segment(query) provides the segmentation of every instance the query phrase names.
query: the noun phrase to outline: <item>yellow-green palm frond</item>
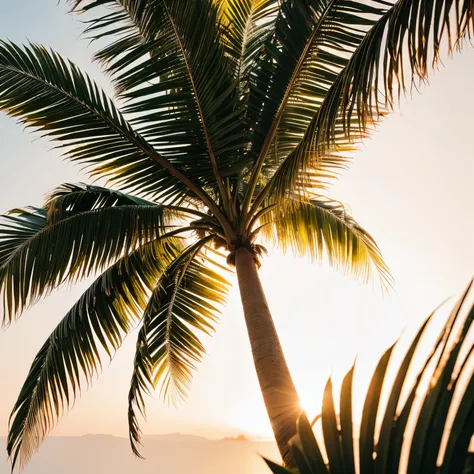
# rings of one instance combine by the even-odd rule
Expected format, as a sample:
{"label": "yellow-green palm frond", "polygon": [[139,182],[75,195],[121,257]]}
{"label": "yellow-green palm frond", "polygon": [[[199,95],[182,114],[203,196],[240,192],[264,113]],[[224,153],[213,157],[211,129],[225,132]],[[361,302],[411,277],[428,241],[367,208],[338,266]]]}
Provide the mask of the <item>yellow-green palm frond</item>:
{"label": "yellow-green palm frond", "polygon": [[[284,160],[275,159],[273,169],[271,159],[266,164],[265,173],[268,177],[257,190],[257,195],[252,206],[252,214],[265,202],[272,202],[284,209],[287,203],[291,203],[291,199],[300,199],[305,200],[310,199],[312,195],[327,189],[331,181],[335,180],[346,167],[350,159],[350,154],[357,149],[356,138],[354,132],[350,138],[344,133],[342,121],[338,123],[339,131],[330,150],[326,148],[323,153],[316,149],[303,154],[301,151],[303,146],[301,142]],[[362,138],[362,134],[358,138]]]}
{"label": "yellow-green palm frond", "polygon": [[174,403],[185,398],[191,382],[193,372],[205,352],[205,350],[197,334],[208,334],[212,332],[220,314],[218,306],[225,304],[229,283],[217,270],[212,259],[208,258],[204,249],[211,237],[201,240],[186,249],[164,272],[153,292],[143,316],[143,324],[138,336],[134,367],[129,395],[129,436],[134,453],[140,457],[138,447],[141,432],[138,423],[136,408],[142,415],[146,414],[143,394],[157,388],[165,399]]}
{"label": "yellow-green palm frond", "polygon": [[316,261],[326,257],[331,265],[357,277],[367,282],[374,273],[378,275],[384,288],[391,285],[392,279],[389,271],[382,257],[380,250],[371,235],[358,224],[341,203],[319,196],[315,196],[310,200],[306,201],[296,200],[290,200],[287,204],[284,211],[276,206],[261,217],[262,233],[284,251],[289,251],[299,256],[309,256],[312,261]]}
{"label": "yellow-green palm frond", "polygon": [[222,39],[227,55],[231,58],[235,77],[240,84],[242,94],[248,86],[250,68],[256,56],[264,46],[265,41],[273,32],[273,27],[278,11],[278,2],[274,0],[216,0],[220,14],[222,29]]}
{"label": "yellow-green palm frond", "polygon": [[178,241],[169,240],[162,242],[153,242],[121,259],[99,276],[79,299],[51,334],[36,356],[12,411],[7,444],[7,449],[14,468],[17,463],[23,467],[64,413],[74,402],[84,383],[91,384],[94,375],[100,372],[103,356],[111,358],[122,342],[125,336],[134,327],[147,304],[149,295],[163,271],[181,252],[181,245]]}

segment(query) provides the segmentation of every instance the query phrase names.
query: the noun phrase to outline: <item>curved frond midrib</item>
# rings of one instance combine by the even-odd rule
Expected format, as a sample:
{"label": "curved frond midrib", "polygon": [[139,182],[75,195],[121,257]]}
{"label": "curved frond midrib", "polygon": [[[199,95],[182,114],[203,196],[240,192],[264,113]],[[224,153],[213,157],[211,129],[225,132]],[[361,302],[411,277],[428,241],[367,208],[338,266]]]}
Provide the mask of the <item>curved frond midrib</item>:
{"label": "curved frond midrib", "polygon": [[[65,218],[56,223],[51,225],[47,225],[37,232],[31,235],[31,237],[23,242],[21,245],[16,248],[17,250],[11,254],[7,260],[0,266],[0,272],[5,269],[18,254],[25,250],[32,241],[35,240],[45,233],[50,232],[52,227],[59,226],[63,226],[69,222],[77,219],[84,218],[84,216],[95,214],[103,212],[102,208],[92,210],[79,213]],[[115,208],[110,208],[109,210],[113,209],[117,209],[117,212],[119,212],[125,208],[129,208],[148,207],[155,208],[159,206],[134,206],[130,205],[128,206],[122,206]]]}
{"label": "curved frond midrib", "polygon": [[[130,134],[126,134],[122,128],[116,126],[112,120],[107,115],[103,114],[100,110],[64,89],[61,89],[48,81],[19,69],[11,66],[6,66],[0,63],[0,68],[8,70],[27,77],[61,94],[65,94],[72,101],[86,108],[95,115],[99,116],[110,128],[114,132],[138,145],[138,142],[134,140],[133,134],[136,134],[124,120],[123,125],[129,128]],[[120,113],[115,108],[115,112],[119,114],[118,116],[122,118]]]}
{"label": "curved frond midrib", "polygon": [[185,66],[191,85],[201,123],[202,128],[209,154],[209,156],[213,170],[221,195],[221,199],[225,202],[228,209],[230,209],[227,200],[227,192],[225,191],[221,176],[219,171],[215,154],[213,149],[210,135],[206,123],[200,99],[197,90],[192,71],[188,60],[187,53],[185,49],[173,18],[167,5],[166,0],[162,0],[174,33],[175,37],[180,49],[185,65]]}
{"label": "curved frond midrib", "polygon": [[306,60],[311,50],[313,43],[319,34],[322,26],[331,10],[338,0],[331,0],[325,8],[315,25],[313,30],[299,58],[278,108],[275,116],[265,138],[264,142],[260,151],[250,179],[249,187],[247,191],[247,195],[245,201],[249,207],[254,192],[257,181],[271,145],[275,137],[286,106],[290,98],[296,83],[302,70]]}
{"label": "curved frond midrib", "polygon": [[[78,97],[69,90],[59,87],[43,77],[13,66],[0,63],[0,71],[2,67],[7,72],[19,75],[37,83],[43,88],[67,98],[74,103],[84,108],[108,127],[109,130],[121,137],[140,151],[150,162],[155,163],[194,192],[225,226],[227,225],[226,219],[213,199],[207,194],[205,190],[189,178],[154,149],[138,132],[133,129],[113,103],[94,83],[73,64],[61,64],[61,67],[70,68],[68,72],[72,71],[79,74],[88,81],[86,85],[88,93],[97,94],[97,98],[113,108],[112,112],[117,118],[119,123],[89,102]],[[35,55],[40,53],[51,57],[55,62],[61,58],[54,53],[50,55],[44,48],[32,45]],[[20,120],[35,127],[35,122],[29,122],[28,115]],[[7,49],[8,51],[8,43],[3,43]]]}

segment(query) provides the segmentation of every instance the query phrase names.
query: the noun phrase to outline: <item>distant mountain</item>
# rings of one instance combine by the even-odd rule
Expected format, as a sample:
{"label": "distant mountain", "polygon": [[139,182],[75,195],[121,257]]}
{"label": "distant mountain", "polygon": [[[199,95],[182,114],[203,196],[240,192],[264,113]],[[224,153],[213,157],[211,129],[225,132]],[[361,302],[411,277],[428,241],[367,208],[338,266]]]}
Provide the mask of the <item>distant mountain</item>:
{"label": "distant mountain", "polygon": [[[173,434],[146,436],[143,441],[145,460],[136,459],[131,452],[127,439],[108,435],[86,435],[78,437],[49,437],[25,470],[23,474],[271,474],[261,456],[276,460],[280,458],[275,444],[271,442],[232,440],[210,440],[197,436],[175,433]],[[0,474],[10,474],[10,464],[5,461],[0,463]],[[0,438],[0,446],[5,447],[5,438]]]}
{"label": "distant mountain", "polygon": [[171,434],[155,435],[148,435],[143,438],[144,443],[146,443],[150,440],[158,441],[179,442],[209,442],[210,440],[204,437],[194,435],[178,433],[169,433]]}

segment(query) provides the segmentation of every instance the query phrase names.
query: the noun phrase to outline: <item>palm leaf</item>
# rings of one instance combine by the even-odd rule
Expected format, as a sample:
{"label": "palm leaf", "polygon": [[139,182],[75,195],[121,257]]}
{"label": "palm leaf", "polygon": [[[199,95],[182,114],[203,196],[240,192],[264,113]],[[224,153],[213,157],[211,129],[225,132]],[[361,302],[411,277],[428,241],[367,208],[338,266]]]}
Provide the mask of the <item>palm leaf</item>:
{"label": "palm leaf", "polygon": [[119,207],[100,208],[72,215],[53,224],[47,224],[47,211],[36,209],[18,210],[12,215],[3,216],[3,222],[0,228],[0,289],[4,302],[4,323],[8,323],[27,306],[33,303],[65,281],[75,281],[102,270],[108,265],[134,250],[138,246],[154,240],[165,234],[167,227],[166,208],[162,206],[127,205]]}
{"label": "palm leaf", "polygon": [[[342,0],[325,0],[302,2],[282,2],[275,26],[275,33],[268,42],[267,55],[263,57],[251,96],[249,111],[250,127],[255,128],[254,148],[258,158],[255,164],[245,202],[251,200],[260,170],[267,176],[290,155],[299,162],[305,161],[304,169],[316,166],[315,154],[300,150],[298,146],[311,120],[320,107],[332,84],[352,53],[362,41],[368,29],[386,10],[386,2],[380,1],[367,3]],[[343,146],[345,140],[340,136]]]}
{"label": "palm leaf", "polygon": [[436,64],[440,58],[440,49],[445,38],[448,53],[461,46],[463,38],[471,34],[473,10],[472,2],[454,2],[450,0],[399,0],[374,24],[331,86],[318,113],[313,119],[307,130],[302,148],[302,154],[313,148],[315,143],[322,146],[331,143],[337,130],[336,124],[342,119],[348,131],[353,117],[357,120],[360,128],[364,129],[366,125],[378,119],[379,106],[392,108],[398,97],[407,90],[407,84],[411,85],[417,79],[425,81],[432,65]]}
{"label": "palm leaf", "polygon": [[[431,351],[411,384],[407,383],[407,375],[414,356],[433,317],[433,312],[417,332],[403,359],[390,392],[387,403],[383,409],[380,400],[382,387],[393,346],[381,357],[375,370],[365,399],[361,423],[358,461],[353,448],[354,422],[351,409],[353,367],[345,377],[341,393],[341,407],[340,411],[341,431],[337,426],[337,418],[332,399],[332,388],[329,380],[325,390],[323,402],[323,443],[329,458],[327,469],[331,472],[368,474],[379,473],[399,474],[402,455],[402,447],[405,443],[410,453],[408,471],[415,474],[435,472],[444,474],[462,472],[468,456],[468,449],[472,434],[474,411],[473,377],[464,378],[469,368],[473,350],[470,338],[474,316],[474,306],[465,309],[465,304],[473,286],[472,280],[466,291],[456,303]],[[309,463],[308,459],[318,459],[322,456],[320,448],[312,429],[306,429],[304,433],[299,430],[297,435],[292,441],[298,453],[295,459],[300,473],[317,474],[327,472],[320,463]],[[420,391],[422,379],[429,382],[421,394],[421,410],[413,411],[416,393]],[[449,431],[448,441],[441,465],[435,465],[441,451],[440,439]],[[454,403],[453,394],[460,379],[466,382],[460,392],[460,399]],[[400,395],[405,388],[409,388],[408,397],[400,405]],[[448,424],[447,412],[451,410],[453,415],[452,426]],[[376,428],[377,419],[383,420],[377,437]],[[274,473],[291,471],[279,470],[272,463],[271,468]],[[303,414],[299,423],[305,425],[305,418]],[[331,465],[331,459],[337,459],[336,466]],[[408,422],[409,418],[413,423],[414,428]]]}
{"label": "palm leaf", "polygon": [[[270,162],[266,162],[267,172],[271,171],[269,179],[264,181],[264,186],[257,189],[257,195],[249,213],[251,219],[266,200],[275,203],[281,208],[285,208],[287,203],[292,201],[287,198],[310,199],[312,194],[327,190],[329,182],[337,178],[341,171],[345,169],[349,160],[347,153],[356,149],[350,140],[341,136],[338,141],[337,150],[320,155],[316,159],[316,153],[304,156],[299,153],[299,147],[295,148],[280,164],[273,169]],[[317,166],[311,167],[309,164],[313,158],[317,161]]]}
{"label": "palm leaf", "polygon": [[321,197],[316,197],[308,202],[302,202],[294,200],[289,201],[285,209],[275,207],[261,217],[263,234],[285,251],[289,250],[298,255],[305,256],[309,255],[312,260],[316,260],[326,254],[330,264],[367,281],[374,269],[380,277],[382,285],[391,285],[391,276],[383,260],[379,249],[370,235],[351,217],[340,203]]}
{"label": "palm leaf", "polygon": [[225,47],[226,53],[232,60],[235,78],[239,81],[241,95],[248,93],[248,89],[251,70],[256,57],[261,50],[264,42],[273,32],[275,17],[279,4],[274,0],[215,0],[220,10],[222,29],[222,41]]}
{"label": "palm leaf", "polygon": [[143,394],[159,386],[164,398],[174,402],[185,398],[197,363],[201,360],[205,350],[196,332],[208,334],[212,331],[220,313],[215,304],[225,304],[229,283],[218,273],[209,266],[210,261],[202,250],[212,237],[207,237],[190,246],[167,268],[158,282],[144,313],[143,324],[138,336],[134,367],[129,395],[129,434],[132,448],[136,455],[140,456],[138,446],[140,442],[141,432],[138,424],[136,408],[144,415],[145,411]]}
{"label": "palm leaf", "polygon": [[107,207],[114,207],[128,205],[155,206],[156,203],[149,201],[115,190],[99,186],[88,185],[83,183],[75,184],[65,183],[52,191],[48,196],[43,208],[47,213],[49,223],[54,223],[74,214],[90,211],[96,209]]}
{"label": "palm leaf", "polygon": [[[380,440],[376,448],[377,452],[388,451],[388,457],[386,467],[388,474],[398,474],[402,456],[402,452],[403,446],[408,429],[408,423],[412,413],[419,389],[421,383],[430,369],[431,365],[434,361],[438,362],[440,348],[446,340],[447,336],[450,332],[453,322],[454,310],[451,315],[433,346],[432,350],[421,369],[418,373],[406,399],[399,412],[392,421],[392,431],[387,446],[379,444],[385,439]],[[384,418],[389,417],[389,405],[387,407]],[[403,362],[399,372],[403,369]],[[417,337],[421,334],[418,332]]]}
{"label": "palm leaf", "polygon": [[355,366],[355,361],[349,372],[345,376],[341,384],[340,399],[340,410],[341,440],[342,449],[344,464],[344,474],[355,474],[354,444],[353,432],[354,432],[352,409],[352,396],[353,378]]}
{"label": "palm leaf", "polygon": [[180,251],[180,246],[170,240],[163,243],[152,243],[121,259],[99,276],[79,299],[52,333],[36,356],[13,409],[7,445],[8,452],[14,466],[18,462],[22,468],[77,396],[84,381],[90,384],[94,375],[100,371],[102,358],[105,352],[111,359],[113,354],[120,346],[126,334],[132,329],[146,305],[148,296],[162,272]]}
{"label": "palm leaf", "polygon": [[329,471],[332,473],[339,472],[343,473],[344,467],[343,454],[342,450],[340,432],[334,403],[331,377],[329,378],[324,391],[322,407],[322,426],[329,463]]}
{"label": "palm leaf", "polygon": [[294,474],[294,471],[292,471],[270,460],[264,458],[265,463],[267,464],[271,471],[275,474]]}
{"label": "palm leaf", "polygon": [[392,438],[394,431],[394,427],[397,417],[397,411],[402,390],[406,381],[406,379],[413,357],[426,328],[434,315],[434,311],[422,325],[406,353],[395,378],[383,416],[378,441],[376,447],[376,456],[374,465],[374,469],[375,474],[384,474],[388,473],[390,455],[393,459],[393,452],[390,450]]}
{"label": "palm leaf", "polygon": [[93,176],[102,176],[130,190],[138,189],[140,193],[169,199],[181,196],[189,187],[197,194],[204,195],[197,186],[176,169],[141,136],[131,126],[101,89],[72,63],[63,59],[59,55],[40,46],[31,44],[23,49],[11,43],[0,42],[0,108],[23,123],[59,142],[59,146],[67,149],[66,156],[73,161],[83,163]]}
{"label": "palm leaf", "polygon": [[[471,289],[470,284],[459,303],[455,308],[450,319],[450,323],[433,377],[428,391],[426,395],[418,418],[418,422],[414,432],[410,453],[407,473],[410,474],[422,471],[428,474],[435,472],[437,468],[437,461],[439,450],[454,392],[460,375],[455,373],[455,368],[458,362],[458,357],[474,320],[474,306],[470,311],[455,335],[454,344],[449,345],[451,335],[454,331],[456,322],[460,317],[463,302]],[[469,352],[465,358],[469,358]]]}
{"label": "palm leaf", "polygon": [[360,472],[369,474],[374,472],[375,431],[375,427],[376,423],[382,389],[388,365],[394,346],[393,344],[382,356],[375,370],[370,383],[364,403],[360,428],[359,453]]}
{"label": "palm leaf", "polygon": [[474,417],[474,377],[471,378],[465,390],[450,431],[442,466],[440,472],[442,474],[446,474],[458,472],[462,472],[465,461],[465,455],[469,450],[469,446],[473,435]]}
{"label": "palm leaf", "polygon": [[[193,177],[193,170],[205,183],[213,186],[220,185],[221,195],[223,190],[220,172],[234,162],[235,152],[243,147],[242,121],[238,119],[242,114],[238,101],[229,63],[220,42],[217,8],[211,0],[197,0],[193,2],[182,0],[163,0],[151,2],[140,0],[129,0],[120,2],[109,1],[105,4],[119,4],[123,13],[112,18],[110,13],[94,21],[88,31],[95,38],[114,33],[125,21],[134,25],[133,34],[124,29],[126,35],[132,35],[140,41],[127,41],[121,50],[115,45],[99,52],[98,57],[105,64],[121,98],[126,100],[125,112],[134,114],[133,122],[144,136],[173,163],[179,163]],[[100,5],[95,1],[88,9]]]}
{"label": "palm leaf", "polygon": [[[305,446],[304,453],[308,467],[313,471],[326,474],[328,472],[322,454],[316,441],[312,429],[312,424],[310,424],[304,411],[297,422],[297,436],[300,442],[301,446]],[[305,448],[311,445],[311,449],[307,449]]]}

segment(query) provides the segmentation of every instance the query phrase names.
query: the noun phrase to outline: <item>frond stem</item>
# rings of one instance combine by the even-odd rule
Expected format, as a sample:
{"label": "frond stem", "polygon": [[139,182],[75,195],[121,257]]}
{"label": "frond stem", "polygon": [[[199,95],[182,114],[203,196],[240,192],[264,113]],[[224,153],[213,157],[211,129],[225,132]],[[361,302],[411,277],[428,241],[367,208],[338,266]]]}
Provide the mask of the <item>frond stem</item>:
{"label": "frond stem", "polygon": [[[264,215],[269,212],[276,207],[276,204],[271,204],[258,212],[251,218],[248,224],[248,228],[252,230],[253,225]],[[244,229],[246,228],[245,226]]]}

